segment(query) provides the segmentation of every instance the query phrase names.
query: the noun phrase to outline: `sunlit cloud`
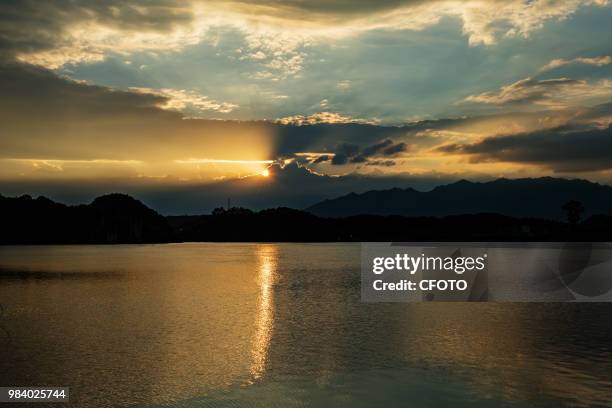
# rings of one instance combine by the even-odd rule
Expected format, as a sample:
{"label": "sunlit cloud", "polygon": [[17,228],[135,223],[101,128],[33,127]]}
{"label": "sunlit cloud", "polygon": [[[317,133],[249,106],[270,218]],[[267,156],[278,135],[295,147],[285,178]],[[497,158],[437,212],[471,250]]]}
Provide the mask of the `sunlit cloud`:
{"label": "sunlit cloud", "polygon": [[505,86],[496,91],[492,91],[466,97],[465,102],[502,106],[503,105],[536,105],[545,106],[551,109],[564,109],[570,107],[593,102],[599,99],[606,99],[612,97],[612,81],[606,79],[592,83],[585,80],[577,80],[566,78],[560,78],[540,80],[532,78],[526,78]]}
{"label": "sunlit cloud", "polygon": [[31,50],[17,51],[16,56],[17,60],[50,68],[55,69],[67,64],[85,64],[103,61],[108,55],[120,55],[127,56],[137,52],[175,52],[200,42],[204,39],[205,28],[191,25],[178,26],[169,31],[162,30],[136,31],[120,26],[113,26],[97,19],[94,13],[89,19],[67,23],[66,27],[58,33],[53,43],[40,50]]}
{"label": "sunlit cloud", "polygon": [[541,68],[541,71],[546,71],[556,69],[563,66],[575,64],[589,65],[599,67],[607,65],[612,64],[612,56],[601,56],[597,57],[579,57],[571,59],[553,59],[547,64]]}
{"label": "sunlit cloud", "polygon": [[179,111],[185,113],[187,117],[198,117],[204,112],[212,111],[224,114],[229,113],[240,106],[232,103],[215,101],[194,91],[188,90],[173,89],[167,88],[157,89],[137,87],[130,87],[129,89],[135,92],[160,96],[164,98],[164,102],[159,106],[163,109]]}
{"label": "sunlit cloud", "polygon": [[[598,24],[612,13],[607,1],[573,0],[558,2],[544,0],[322,1],[285,0],[221,1],[176,0],[81,2],[23,0],[6,5],[14,19],[0,23],[0,51],[7,62],[0,65],[0,145],[3,180],[124,178],[169,183],[208,183],[215,180],[249,179],[274,184],[295,164],[303,173],[338,177],[369,175],[378,177],[432,174],[445,176],[543,174],[581,166],[554,166],[535,160],[516,160],[500,154],[475,154],[475,150],[484,140],[513,137],[486,146],[509,146],[518,152],[521,135],[531,135],[542,144],[542,152],[554,144],[554,134],[572,129],[606,130],[612,120],[609,46],[601,36],[606,27],[591,30],[587,24]],[[610,181],[610,170],[602,165],[593,167],[594,179]],[[593,139],[604,152],[603,133]],[[267,181],[260,176],[270,167]]]}
{"label": "sunlit cloud", "polygon": [[238,52],[244,55],[239,58],[253,60],[257,62],[260,69],[250,76],[255,79],[263,79],[276,81],[296,76],[302,71],[304,61],[307,55],[304,50],[308,45],[310,40],[305,36],[287,34],[287,32],[281,31],[273,32],[266,30],[245,28],[242,25],[242,29],[245,34],[245,50],[239,49]]}
{"label": "sunlit cloud", "polygon": [[[23,2],[24,13],[39,14],[44,11],[52,18],[56,17],[62,24],[43,26],[49,19],[19,22],[10,27],[12,36],[20,36],[19,41],[34,45],[17,51],[16,56],[19,60],[55,69],[66,64],[80,64],[100,61],[109,55],[128,55],[138,52],[176,52],[202,41],[216,41],[210,34],[210,29],[216,27],[230,27],[244,33],[247,45],[244,54],[261,61],[264,69],[258,72],[261,77],[280,78],[295,75],[301,71],[306,53],[303,48],[317,42],[354,36],[373,30],[421,30],[439,23],[443,17],[452,17],[461,20],[463,31],[471,45],[492,45],[505,37],[526,37],[549,21],[565,19],[582,6],[591,5],[603,6],[608,4],[608,0],[571,0],[560,2],[541,0],[526,2],[522,0],[502,1],[471,1],[440,0],[427,2],[413,1],[382,3],[368,3],[338,2],[323,6],[318,2],[310,3],[298,1],[277,2],[273,1],[254,1],[249,3],[234,1],[178,1],[148,5],[114,2],[98,7],[82,7],[77,4],[61,6],[51,2],[43,9],[34,11],[40,2]],[[46,36],[36,38],[34,33],[44,29]]]}
{"label": "sunlit cloud", "polygon": [[248,28],[265,26],[267,30],[287,29],[291,27],[294,33],[306,38],[336,38],[359,34],[365,31],[380,29],[395,30],[422,30],[438,23],[444,17],[456,17],[463,23],[463,31],[468,37],[470,44],[476,45],[481,44],[490,45],[496,43],[500,37],[527,37],[532,32],[541,28],[546,21],[565,19],[583,5],[608,5],[608,0],[572,0],[561,2],[553,2],[541,0],[526,2],[521,0],[484,2],[475,0],[465,1],[444,0],[423,2],[417,1],[382,2],[369,3],[365,2],[330,2],[324,5],[318,2],[304,2],[296,0],[292,0],[281,3],[270,1],[256,1],[248,3],[231,1],[209,3],[217,8],[225,8],[227,19]]}
{"label": "sunlit cloud", "polygon": [[[274,122],[285,125],[295,125],[299,126],[325,123],[336,124],[356,123],[361,124],[375,124],[380,122],[375,119],[369,119],[355,118],[348,116],[342,115],[338,113],[325,111],[312,114],[313,115],[295,115],[276,119]],[[321,107],[327,107],[328,101],[324,99],[321,103]]]}
{"label": "sunlit cloud", "polygon": [[342,91],[347,91],[351,89],[352,85],[351,81],[347,80],[342,80],[337,83],[336,88]]}

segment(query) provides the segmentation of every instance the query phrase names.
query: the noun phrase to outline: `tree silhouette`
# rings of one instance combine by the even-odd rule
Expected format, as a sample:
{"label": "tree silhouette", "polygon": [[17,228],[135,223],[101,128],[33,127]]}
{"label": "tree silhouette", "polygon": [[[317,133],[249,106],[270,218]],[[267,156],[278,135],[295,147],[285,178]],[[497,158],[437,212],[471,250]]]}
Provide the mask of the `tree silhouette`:
{"label": "tree silhouette", "polygon": [[566,212],[566,217],[568,222],[572,225],[576,225],[580,221],[581,215],[585,210],[585,209],[581,202],[575,200],[571,200],[562,205],[562,210]]}
{"label": "tree silhouette", "polygon": [[222,207],[217,207],[212,211],[212,215],[215,216],[217,216],[222,215],[226,213],[226,209]]}

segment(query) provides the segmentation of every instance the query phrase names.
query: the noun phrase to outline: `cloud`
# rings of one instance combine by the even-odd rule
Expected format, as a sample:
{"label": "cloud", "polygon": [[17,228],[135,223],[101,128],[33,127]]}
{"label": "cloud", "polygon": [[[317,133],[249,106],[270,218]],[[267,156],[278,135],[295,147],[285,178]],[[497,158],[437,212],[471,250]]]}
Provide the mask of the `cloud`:
{"label": "cloud", "polygon": [[527,2],[520,0],[493,0],[485,2],[474,0],[459,2],[448,0],[425,1],[421,0],[353,1],[342,0],[305,2],[300,0],[279,1],[271,0],[262,0],[246,3],[235,1],[224,2],[226,11],[235,15],[249,15],[251,21],[259,23],[264,22],[269,29],[276,27],[293,28],[295,32],[305,35],[333,38],[361,33],[365,31],[377,29],[398,30],[421,30],[436,24],[444,17],[456,17],[462,22],[463,30],[472,45],[484,44],[489,45],[496,43],[500,37],[527,37],[532,31],[540,29],[546,21],[565,19],[581,7],[593,5],[605,6],[608,2],[604,0],[572,0],[561,2],[553,2],[542,0]]}
{"label": "cloud", "polygon": [[[391,146],[393,146],[393,141],[390,139],[386,139],[365,148],[364,148],[361,154],[365,156],[371,156],[379,152],[389,148]],[[406,144],[401,144],[404,145]]]}
{"label": "cloud", "polygon": [[322,154],[313,159],[311,163],[314,164],[322,163],[330,160],[335,155]]}
{"label": "cloud", "polygon": [[[394,156],[408,150],[408,145],[404,142],[395,143],[392,139],[385,139],[381,141],[363,148],[351,143],[341,143],[336,147],[333,157],[327,157],[332,165],[344,165],[349,163],[358,164],[365,163],[372,166],[378,165],[389,166],[390,161],[372,160],[372,158],[377,157]],[[318,157],[318,163],[326,161]]]}
{"label": "cloud", "polygon": [[253,73],[252,78],[259,79],[277,81],[297,76],[302,71],[304,61],[307,55],[303,50],[308,44],[308,40],[299,36],[292,36],[283,31],[275,32],[259,29],[247,29],[243,26],[241,29],[245,34],[245,46],[248,51],[247,57],[259,63],[261,70]]}
{"label": "cloud", "polygon": [[238,159],[267,159],[270,154],[271,135],[268,124],[199,120],[188,120],[186,114],[176,111],[184,107],[200,110],[211,109],[214,114],[232,107],[205,98],[182,92],[146,92],[122,91],[100,86],[96,86],[60,77],[47,70],[28,65],[15,63],[0,65],[0,157],[7,158],[74,160],[140,160],[151,162],[181,159],[195,156],[194,152],[200,151],[213,158]]}
{"label": "cloud", "polygon": [[605,79],[591,84],[585,80],[578,80],[566,78],[544,79],[525,78],[511,84],[503,86],[498,90],[469,96],[464,99],[465,102],[500,106],[507,105],[538,105],[556,109],[571,107],[599,100],[612,98],[612,81]]}
{"label": "cloud", "polygon": [[[85,175],[104,176],[104,168],[117,168],[111,172],[121,177],[164,177],[167,183],[180,183],[187,180],[237,176],[256,172],[271,160],[296,157],[303,152],[315,152],[302,157],[301,162],[319,165],[331,162],[338,144],[351,143],[358,147],[345,150],[356,163],[358,154],[368,157],[391,155],[404,149],[404,143],[417,138],[424,144],[430,139],[425,136],[415,136],[414,132],[422,126],[438,126],[432,123],[399,127],[378,126],[336,114],[322,114],[308,120],[279,123],[263,121],[234,121],[193,119],[197,114],[217,114],[228,107],[219,102],[186,91],[145,89],[123,91],[61,77],[48,70],[27,64],[12,63],[0,65],[0,179],[41,179],[43,171],[50,173],[53,164],[63,168],[62,177],[80,179]],[[77,169],[85,166],[95,170],[83,172]],[[40,169],[34,172],[31,162],[38,164]],[[199,157],[206,157],[205,161],[188,161]]]}
{"label": "cloud", "polygon": [[471,161],[496,161],[533,164],[542,166],[557,172],[578,172],[612,170],[612,125],[605,128],[577,128],[567,127],[513,135],[486,138],[479,142],[472,144],[450,144],[439,147],[439,151],[452,154],[465,154],[471,156]]}
{"label": "cloud", "polygon": [[568,65],[577,64],[590,65],[599,67],[607,65],[612,64],[612,56],[601,56],[597,57],[579,57],[571,59],[554,59],[540,69],[542,71],[546,71],[556,69],[560,67]]}
{"label": "cloud", "polygon": [[336,86],[337,89],[343,91],[347,91],[351,89],[352,87],[352,82],[348,80],[342,80],[337,83]]}
{"label": "cloud", "polygon": [[[337,174],[349,171],[367,172],[375,168],[381,172],[423,173],[433,171],[468,173],[464,159],[474,155],[467,151],[457,150],[459,156],[454,163],[443,153],[431,153],[436,146],[451,143],[470,146],[475,141],[492,136],[530,133],[562,126],[607,127],[612,117],[610,105],[565,110],[511,113],[421,121],[398,126],[383,126],[328,112],[318,117],[280,123],[268,121],[234,121],[195,119],[189,112],[180,112],[175,109],[188,110],[191,99],[205,103],[199,113],[218,116],[223,103],[187,93],[123,91],[71,80],[46,69],[25,64],[0,64],[0,180],[37,180],[57,178],[83,180],[85,176],[92,176],[92,182],[108,173],[120,178],[137,178],[138,183],[150,178],[176,185],[197,180],[204,182],[219,177],[237,177],[258,173],[271,161],[295,160],[321,173]],[[411,160],[395,161],[409,151]],[[495,167],[497,175],[509,167]],[[494,157],[487,163],[496,163]]]}
{"label": "cloud", "polygon": [[[415,126],[405,128],[377,126],[361,120],[327,112],[312,116],[287,119],[279,123],[262,121],[229,121],[192,119],[208,112],[214,116],[228,110],[233,106],[187,91],[164,89],[142,89],[123,91],[72,80],[58,76],[51,71],[26,64],[0,64],[0,159],[55,160],[117,160],[122,162],[135,160],[146,163],[139,171],[146,175],[166,174],[181,177],[207,176],[208,168],[199,170],[194,163],[190,174],[186,174],[187,167],[176,162],[195,157],[207,157],[211,166],[219,160],[244,160],[249,162],[296,156],[299,152],[321,152],[331,159],[338,144],[345,142],[367,147],[366,154],[390,145],[375,146],[377,142],[387,139],[398,140],[396,144],[415,136],[407,135]],[[22,172],[15,170],[13,177]],[[401,144],[393,149],[401,149]],[[7,169],[2,176],[7,177]]]}
{"label": "cloud", "polygon": [[177,49],[200,40],[200,36],[194,32],[190,25],[195,19],[190,3],[183,1],[153,0],[145,5],[137,1],[112,0],[103,2],[56,0],[41,2],[33,0],[24,0],[17,2],[3,3],[0,8],[5,18],[0,25],[2,41],[0,46],[19,60],[51,68],[56,68],[67,63],[89,63],[103,60],[108,53],[127,54],[137,51]]}
{"label": "cloud", "polygon": [[375,161],[370,161],[365,164],[368,166],[374,166],[391,167],[396,165],[396,162],[392,160],[373,160]]}
{"label": "cloud", "polygon": [[343,165],[348,163],[348,157],[346,154],[342,153],[336,153],[333,157],[331,161],[331,164],[336,165]]}
{"label": "cloud", "polygon": [[392,144],[387,147],[382,151],[383,155],[387,156],[391,156],[408,150],[408,146],[405,142],[401,142],[396,144]]}
{"label": "cloud", "polygon": [[371,30],[421,30],[439,23],[445,16],[458,19],[471,45],[492,45],[504,37],[526,37],[549,21],[565,19],[584,6],[607,6],[607,0],[569,0],[561,2],[512,0],[468,1],[441,0],[427,1],[420,0],[354,1],[341,0],[305,2],[301,0],[257,0],[248,2],[238,1],[155,0],[145,3],[132,0],[111,0],[103,2],[56,0],[44,1],[25,0],[0,4],[2,14],[8,17],[0,23],[0,47],[18,60],[55,69],[66,64],[79,64],[100,61],[111,55],[127,55],[137,52],[173,52],[205,40],[216,41],[210,30],[216,27],[227,27],[244,32],[248,54],[263,65],[258,77],[277,80],[299,74],[307,56],[305,50],[310,44],[358,35]]}
{"label": "cloud", "polygon": [[[320,124],[324,123],[333,124],[345,124],[349,123],[364,124],[373,124],[378,123],[374,120],[368,120],[346,116],[333,112],[324,111],[312,114],[313,115],[297,115],[280,118],[275,120],[276,123],[287,125],[294,125],[298,126]],[[327,106],[328,102],[327,100],[321,101],[321,106]]]}
{"label": "cloud", "polygon": [[135,92],[146,94],[158,95],[164,98],[164,103],[159,106],[163,109],[178,111],[185,113],[189,117],[202,117],[203,113],[210,111],[226,114],[231,112],[240,106],[227,102],[219,102],[211,99],[206,96],[201,95],[194,91],[171,89],[167,88],[157,89],[138,87],[130,87],[129,90]]}
{"label": "cloud", "polygon": [[336,151],[337,154],[343,154],[347,156],[351,157],[355,156],[359,154],[360,150],[359,146],[356,145],[351,143],[342,143],[337,146]]}
{"label": "cloud", "polygon": [[[304,163],[331,165],[335,156],[334,164],[350,164],[351,159],[361,160],[359,156],[364,149],[381,146],[386,147],[388,155],[409,151],[411,159],[408,165],[418,166],[419,159],[423,158],[423,164],[436,168],[439,164],[447,162],[446,157],[428,157],[431,149],[443,144],[454,143],[469,143],[486,137],[502,135],[525,133],[571,125],[592,126],[607,126],[612,120],[612,111],[607,104],[587,108],[583,107],[566,109],[503,113],[488,115],[413,122],[400,126],[390,126],[356,123],[331,123],[280,125],[275,128],[274,157],[293,158],[297,153],[301,154],[300,161]],[[377,158],[369,157],[372,162],[385,155],[379,151]],[[337,171],[328,166],[320,171]],[[385,140],[393,140],[393,146],[387,146]],[[463,170],[464,163],[456,164]]]}
{"label": "cloud", "polygon": [[498,91],[487,92],[476,95],[471,95],[465,98],[466,102],[480,103],[498,105],[540,102],[549,98],[551,94],[574,86],[585,85],[584,81],[575,80],[564,78],[541,80],[526,78],[505,86]]}

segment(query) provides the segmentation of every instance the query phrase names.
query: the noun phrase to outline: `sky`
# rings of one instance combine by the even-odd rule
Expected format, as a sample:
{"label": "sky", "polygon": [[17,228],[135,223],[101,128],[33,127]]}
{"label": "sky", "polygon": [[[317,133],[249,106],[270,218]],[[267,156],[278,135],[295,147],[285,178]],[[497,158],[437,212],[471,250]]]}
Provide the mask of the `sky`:
{"label": "sky", "polygon": [[544,176],[582,178],[610,185],[612,178],[612,4],[604,0],[461,1],[271,0],[239,1],[154,0],[149,2],[76,0],[6,1],[0,3],[0,195],[41,194],[67,202],[85,202],[100,194],[117,191],[132,194],[166,214],[206,212],[233,197],[236,204],[260,208],[287,205],[300,208],[347,192],[410,186],[423,190],[461,179],[479,180]]}

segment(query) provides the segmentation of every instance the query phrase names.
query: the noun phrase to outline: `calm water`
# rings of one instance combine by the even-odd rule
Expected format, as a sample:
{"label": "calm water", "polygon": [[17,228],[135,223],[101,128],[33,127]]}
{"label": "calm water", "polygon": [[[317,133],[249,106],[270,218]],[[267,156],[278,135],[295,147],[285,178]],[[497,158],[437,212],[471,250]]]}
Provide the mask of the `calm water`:
{"label": "calm water", "polygon": [[365,304],[360,302],[359,244],[180,244],[174,245],[114,246],[0,247],[0,385],[70,386],[72,406],[201,406],[205,407],[384,406],[612,406],[612,304],[442,304]]}

